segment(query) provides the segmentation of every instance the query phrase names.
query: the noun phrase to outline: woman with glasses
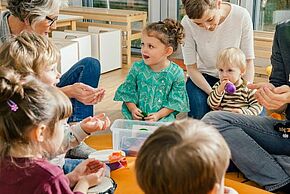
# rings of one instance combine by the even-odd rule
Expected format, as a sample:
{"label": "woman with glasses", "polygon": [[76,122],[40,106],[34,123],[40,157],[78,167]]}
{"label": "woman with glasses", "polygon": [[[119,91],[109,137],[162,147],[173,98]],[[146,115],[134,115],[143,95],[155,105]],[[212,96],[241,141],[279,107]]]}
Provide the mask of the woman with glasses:
{"label": "woman with glasses", "polygon": [[[8,0],[7,11],[2,11],[0,18],[0,46],[8,39],[13,35],[17,35],[24,30],[28,31],[32,31],[42,35],[47,35],[51,30],[56,28],[56,21],[58,17],[60,5],[61,1],[57,0]],[[89,116],[93,116],[93,105],[99,102],[103,99],[105,90],[101,89],[95,89],[97,88],[100,76],[100,64],[98,60],[93,58],[85,58],[72,66],[66,73],[61,76],[60,81],[57,86],[70,98],[73,106],[73,115],[69,118],[69,122],[78,122]],[[87,157],[88,154],[94,150],[85,146],[82,150],[81,157]],[[74,156],[79,157],[77,152]]]}

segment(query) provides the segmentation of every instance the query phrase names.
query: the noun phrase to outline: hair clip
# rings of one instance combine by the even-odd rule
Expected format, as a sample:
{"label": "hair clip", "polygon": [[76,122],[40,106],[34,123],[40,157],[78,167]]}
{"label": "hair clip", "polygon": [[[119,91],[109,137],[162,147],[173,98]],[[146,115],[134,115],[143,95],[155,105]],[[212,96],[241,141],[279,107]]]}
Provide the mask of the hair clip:
{"label": "hair clip", "polygon": [[16,103],[11,100],[8,100],[7,103],[11,110],[11,111],[16,112],[18,109],[18,107]]}

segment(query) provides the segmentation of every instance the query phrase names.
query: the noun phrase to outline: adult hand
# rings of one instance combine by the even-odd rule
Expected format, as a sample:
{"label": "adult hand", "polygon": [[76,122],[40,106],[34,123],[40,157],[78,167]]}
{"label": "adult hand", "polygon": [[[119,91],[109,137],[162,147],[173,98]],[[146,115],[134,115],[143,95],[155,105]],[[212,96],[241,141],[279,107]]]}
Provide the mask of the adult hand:
{"label": "adult hand", "polygon": [[134,108],[131,112],[133,120],[142,120],[143,117],[142,112],[139,108],[135,107],[137,108]]}
{"label": "adult hand", "polygon": [[104,113],[102,113],[92,117],[88,117],[82,120],[80,123],[81,128],[87,133],[91,133],[97,131],[104,130],[108,127],[110,126],[110,121],[108,117],[104,115],[106,114]]}
{"label": "adult hand", "polygon": [[257,101],[267,109],[270,110],[280,110],[285,108],[290,101],[290,87],[286,85],[285,85],[278,87],[275,88],[272,84],[268,83],[264,84],[250,84],[248,87],[251,89],[258,89],[256,93],[255,94]]}
{"label": "adult hand", "polygon": [[146,121],[155,122],[159,120],[160,118],[158,113],[157,112],[155,113],[151,113],[146,117],[144,118]]}
{"label": "adult hand", "polygon": [[77,99],[79,101],[86,105],[91,105],[95,104],[99,102],[103,99],[105,91],[104,89],[96,89],[88,85],[81,83],[75,83],[72,85],[66,86],[62,88],[62,90],[68,97]]}

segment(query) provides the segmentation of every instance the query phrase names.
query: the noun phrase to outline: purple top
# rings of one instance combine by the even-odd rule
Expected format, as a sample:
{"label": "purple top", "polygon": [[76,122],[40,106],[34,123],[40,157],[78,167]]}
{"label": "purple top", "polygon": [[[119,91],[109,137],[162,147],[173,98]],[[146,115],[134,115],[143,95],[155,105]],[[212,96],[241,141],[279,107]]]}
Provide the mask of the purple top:
{"label": "purple top", "polygon": [[69,180],[64,174],[61,168],[50,163],[46,160],[42,159],[36,159],[31,160],[27,158],[13,158],[13,164],[10,158],[6,158],[1,161],[0,170],[0,189],[1,193],[10,194],[74,194],[84,194],[80,192],[74,192],[70,189],[69,184]]}

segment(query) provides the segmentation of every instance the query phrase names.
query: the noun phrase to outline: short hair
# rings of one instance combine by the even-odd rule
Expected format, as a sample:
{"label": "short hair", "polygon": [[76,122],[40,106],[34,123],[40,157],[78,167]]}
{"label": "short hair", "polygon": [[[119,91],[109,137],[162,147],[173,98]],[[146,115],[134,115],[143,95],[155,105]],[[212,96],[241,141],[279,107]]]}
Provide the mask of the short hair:
{"label": "short hair", "polygon": [[237,67],[243,72],[247,71],[246,70],[246,59],[245,55],[240,48],[229,47],[221,51],[218,56],[216,66],[217,68],[224,67]]}
{"label": "short hair", "polygon": [[213,189],[215,184],[222,182],[226,169],[229,163],[230,155],[230,151],[225,141],[216,129],[198,120],[188,119],[175,122],[167,126],[162,126],[155,131],[144,143],[137,156],[136,163],[136,171],[137,181],[142,190],[147,194],[158,194],[162,193],[171,194],[190,194],[195,193],[202,194],[206,194]]}
{"label": "short hair", "polygon": [[212,9],[216,7],[216,1],[218,0],[182,0],[182,2],[184,6],[186,14],[190,19],[198,19],[202,18],[202,17],[204,13],[207,9]]}
{"label": "short hair", "polygon": [[8,0],[8,3],[7,8],[11,13],[13,16],[17,17],[20,21],[24,22],[25,19],[27,19],[31,25],[37,21],[39,21],[44,20],[46,16],[58,14],[59,9],[61,4],[61,0]]}
{"label": "short hair", "polygon": [[143,33],[147,34],[150,37],[154,37],[161,41],[164,45],[173,47],[173,51],[177,51],[178,45],[183,43],[183,40],[185,36],[184,28],[183,27],[179,21],[172,19],[168,18],[161,21],[152,23],[147,25],[143,31]]}
{"label": "short hair", "polygon": [[[32,76],[29,76],[24,78],[13,70],[5,67],[0,67],[0,158],[2,159],[8,156],[11,149],[15,146],[23,145],[23,148],[30,149],[39,153],[45,156],[47,155],[46,150],[42,150],[40,146],[33,143],[29,137],[32,129],[33,129],[42,123],[48,127],[47,132],[47,137],[50,137],[54,134],[57,127],[58,121],[68,118],[72,112],[72,106],[68,97],[56,87],[46,85]],[[47,140],[47,144],[49,144],[49,140]]]}
{"label": "short hair", "polygon": [[23,31],[18,35],[13,36],[5,42],[3,44],[0,48],[0,62],[1,66],[5,66],[11,68],[12,68],[22,75],[32,74],[38,76],[48,67],[52,66],[54,64],[60,64],[60,51],[52,41],[45,36],[37,34],[33,32],[27,32]]}

